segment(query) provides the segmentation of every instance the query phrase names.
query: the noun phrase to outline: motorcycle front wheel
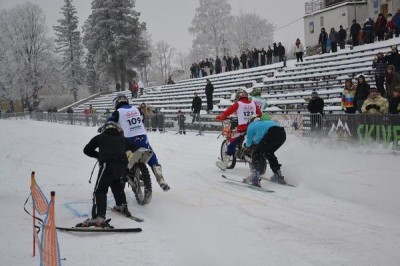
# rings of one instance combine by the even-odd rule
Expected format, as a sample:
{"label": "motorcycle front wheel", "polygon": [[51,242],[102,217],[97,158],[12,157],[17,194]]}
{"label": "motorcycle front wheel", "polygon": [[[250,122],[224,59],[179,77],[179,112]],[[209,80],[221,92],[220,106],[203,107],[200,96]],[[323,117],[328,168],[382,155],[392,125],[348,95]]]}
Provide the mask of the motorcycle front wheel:
{"label": "motorcycle front wheel", "polygon": [[229,157],[229,162],[227,168],[228,169],[233,169],[235,167],[236,163],[236,155],[229,156],[226,153],[229,142],[226,138],[222,143],[221,146],[221,160],[225,160],[223,159],[228,156]]}

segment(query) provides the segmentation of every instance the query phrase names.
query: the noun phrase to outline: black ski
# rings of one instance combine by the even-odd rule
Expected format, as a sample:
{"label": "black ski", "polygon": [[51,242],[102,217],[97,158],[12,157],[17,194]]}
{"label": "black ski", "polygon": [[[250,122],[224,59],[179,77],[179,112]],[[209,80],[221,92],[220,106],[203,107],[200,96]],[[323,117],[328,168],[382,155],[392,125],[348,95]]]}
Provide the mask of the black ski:
{"label": "black ski", "polygon": [[142,218],[137,217],[132,215],[131,216],[127,216],[124,214],[120,212],[115,211],[112,207],[107,206],[107,208],[115,213],[116,213],[122,216],[135,221],[138,222],[144,222],[144,219]]}
{"label": "black ski", "polygon": [[262,177],[262,179],[270,182],[276,184],[284,185],[285,186],[295,187],[297,186],[288,183],[284,184],[281,184],[276,182],[272,182],[271,179],[273,177]]}
{"label": "black ski", "polygon": [[275,191],[260,187],[257,187],[247,183],[230,178],[224,175],[221,175],[222,177],[223,178],[230,181],[235,182],[235,184],[240,184],[241,186],[250,188],[258,191],[271,193],[275,192]]}
{"label": "black ski", "polygon": [[101,227],[56,227],[57,230],[68,232],[140,232],[143,230],[140,228],[121,228]]}

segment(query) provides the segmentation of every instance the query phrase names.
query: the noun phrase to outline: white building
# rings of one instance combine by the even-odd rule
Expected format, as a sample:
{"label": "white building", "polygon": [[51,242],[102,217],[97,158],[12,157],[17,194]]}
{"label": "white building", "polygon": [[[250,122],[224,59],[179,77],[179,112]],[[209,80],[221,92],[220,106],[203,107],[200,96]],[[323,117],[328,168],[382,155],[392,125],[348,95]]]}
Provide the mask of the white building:
{"label": "white building", "polygon": [[320,32],[322,27],[324,27],[328,33],[332,27],[338,32],[340,24],[348,32],[354,18],[362,26],[366,19],[369,18],[376,19],[379,13],[383,13],[385,17],[390,13],[394,15],[400,7],[400,0],[311,0],[305,4],[304,28],[305,32],[305,43],[306,47],[317,45]]}

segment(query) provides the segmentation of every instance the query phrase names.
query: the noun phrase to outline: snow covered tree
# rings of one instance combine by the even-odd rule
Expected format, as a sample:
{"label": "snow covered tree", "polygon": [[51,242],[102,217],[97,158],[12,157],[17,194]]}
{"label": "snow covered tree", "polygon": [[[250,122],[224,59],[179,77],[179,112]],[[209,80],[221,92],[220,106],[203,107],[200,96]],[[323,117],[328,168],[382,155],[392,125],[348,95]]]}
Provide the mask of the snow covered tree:
{"label": "snow covered tree", "polygon": [[54,67],[55,63],[54,55],[52,51],[52,42],[47,36],[47,31],[45,17],[41,8],[37,5],[28,2],[8,10],[3,10],[0,15],[0,49],[5,53],[0,58],[0,87],[2,91],[1,97],[11,99],[25,99],[27,94],[29,99],[32,99],[33,108],[37,107],[40,103],[39,94],[41,90],[56,71]]}
{"label": "snow covered tree", "polygon": [[158,84],[165,84],[168,79],[171,75],[174,67],[173,63],[175,59],[176,49],[172,47],[167,43],[163,41],[158,41],[155,45],[152,51],[151,68],[152,72],[154,73],[153,76],[154,79],[152,81]]}
{"label": "snow covered tree", "polygon": [[196,12],[188,31],[196,37],[193,41],[193,46],[199,45],[200,46],[204,46],[210,51],[215,52],[214,57],[223,53],[224,43],[229,30],[229,26],[232,22],[231,7],[227,0],[199,0],[200,6],[196,8]]}
{"label": "snow covered tree", "polygon": [[227,41],[227,49],[234,53],[239,54],[248,49],[253,50],[251,49],[257,48],[259,49],[273,43],[273,31],[275,26],[259,16],[260,15],[247,13],[247,14],[242,13],[238,16],[235,16],[233,22],[230,26],[229,34],[226,35]]}
{"label": "snow covered tree", "polygon": [[120,82],[122,91],[124,90],[126,81],[126,70],[136,66],[142,66],[146,60],[150,56],[148,44],[143,36],[143,32],[147,29],[145,23],[139,22],[140,13],[134,10],[135,4],[135,0],[92,0],[92,12],[84,26],[84,44],[91,53],[95,54],[96,62],[98,68],[103,67],[107,70],[108,75],[113,78],[114,84]]}
{"label": "snow covered tree", "polygon": [[76,102],[78,99],[77,95],[78,87],[77,85],[81,85],[84,78],[84,70],[82,66],[83,52],[83,47],[80,33],[78,30],[78,19],[76,9],[72,4],[72,0],[64,0],[65,5],[61,7],[62,18],[58,20],[59,25],[53,27],[57,38],[56,38],[55,42],[57,46],[56,52],[61,55],[61,70],[64,74],[66,83],[71,89],[71,93],[72,91]]}

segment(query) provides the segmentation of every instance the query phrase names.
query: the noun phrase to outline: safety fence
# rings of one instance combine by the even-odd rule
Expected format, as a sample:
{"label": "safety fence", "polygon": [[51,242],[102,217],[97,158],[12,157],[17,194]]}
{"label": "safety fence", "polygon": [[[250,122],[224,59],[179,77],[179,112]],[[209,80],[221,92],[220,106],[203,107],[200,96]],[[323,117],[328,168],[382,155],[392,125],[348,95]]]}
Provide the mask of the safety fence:
{"label": "safety fence", "polygon": [[[398,151],[400,150],[400,115],[394,115],[339,114],[271,114],[270,117],[284,127],[287,133],[310,138],[323,138],[336,141],[360,144],[368,144],[375,143],[382,144],[384,147]],[[0,119],[31,119],[50,122],[89,126],[100,126],[104,124],[108,117],[103,115],[91,116],[86,116],[82,114],[66,113],[57,113],[34,112],[30,113],[1,113]],[[186,123],[186,130],[201,131],[222,131],[222,123],[215,121],[215,116],[205,115],[199,118],[199,120],[193,121],[191,116],[188,116]],[[166,128],[176,129],[178,123],[160,112],[149,117],[145,122],[145,126],[148,131],[156,131],[165,132]]]}

